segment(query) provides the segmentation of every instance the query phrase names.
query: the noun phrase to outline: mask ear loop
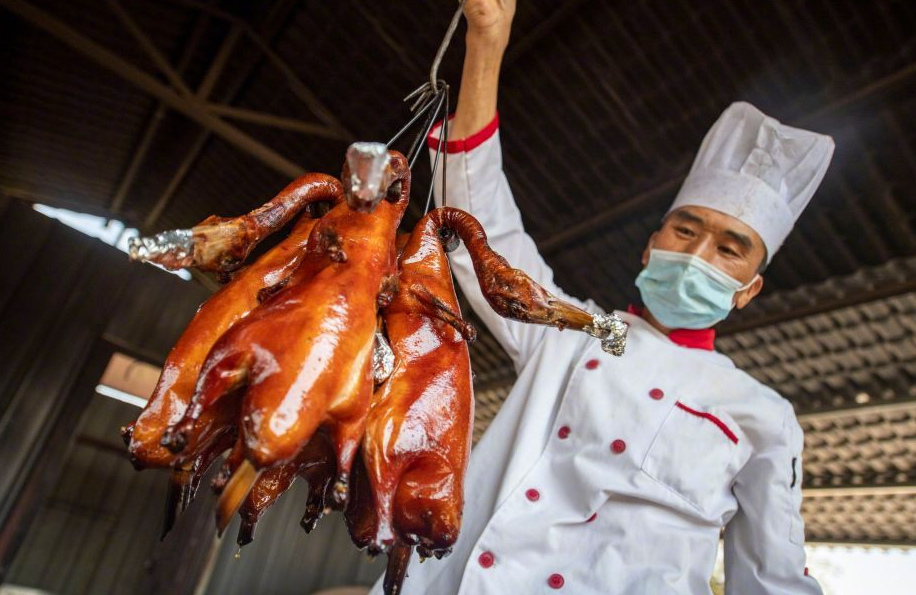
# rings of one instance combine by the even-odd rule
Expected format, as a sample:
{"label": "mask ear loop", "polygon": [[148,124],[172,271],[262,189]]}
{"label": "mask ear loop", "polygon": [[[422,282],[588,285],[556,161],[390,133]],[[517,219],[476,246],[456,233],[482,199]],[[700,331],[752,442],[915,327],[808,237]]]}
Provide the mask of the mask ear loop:
{"label": "mask ear loop", "polygon": [[740,287],[736,290],[736,294],[740,292],[748,289],[756,282],[758,278],[761,278],[761,276],[758,272],[748,283]]}
{"label": "mask ear loop", "polygon": [[757,279],[762,277],[758,272],[748,283],[740,287],[736,290],[732,300],[732,307],[736,306],[737,300],[737,296],[739,293],[748,289],[755,283]]}

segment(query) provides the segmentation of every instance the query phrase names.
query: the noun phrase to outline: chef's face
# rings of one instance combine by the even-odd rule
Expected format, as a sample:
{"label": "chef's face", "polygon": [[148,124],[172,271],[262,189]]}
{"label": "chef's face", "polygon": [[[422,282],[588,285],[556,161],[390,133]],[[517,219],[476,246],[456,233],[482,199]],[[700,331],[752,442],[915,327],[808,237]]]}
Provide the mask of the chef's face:
{"label": "chef's face", "polygon": [[750,227],[734,217],[712,209],[696,206],[686,206],[673,211],[667,216],[659,230],[652,234],[642,256],[642,265],[647,265],[651,248],[691,254],[701,258],[744,284],[754,281],[750,286],[735,295],[735,308],[744,308],[762,289],[763,279],[757,274],[762,270],[767,256],[765,247],[758,233]]}

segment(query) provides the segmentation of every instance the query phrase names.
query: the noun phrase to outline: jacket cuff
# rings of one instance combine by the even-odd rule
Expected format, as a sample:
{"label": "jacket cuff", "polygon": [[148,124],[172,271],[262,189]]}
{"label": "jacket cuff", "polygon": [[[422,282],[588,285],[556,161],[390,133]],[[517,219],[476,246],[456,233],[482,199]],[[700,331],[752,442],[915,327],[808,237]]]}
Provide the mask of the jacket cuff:
{"label": "jacket cuff", "polygon": [[[445,147],[445,151],[450,154],[470,151],[479,146],[492,137],[498,129],[499,123],[499,116],[497,112],[492,120],[480,130],[465,138],[453,140],[449,139]],[[439,134],[442,124],[441,120],[434,125],[427,137],[427,144],[430,149],[436,150],[439,145]],[[447,119],[451,120],[454,116],[454,113]]]}

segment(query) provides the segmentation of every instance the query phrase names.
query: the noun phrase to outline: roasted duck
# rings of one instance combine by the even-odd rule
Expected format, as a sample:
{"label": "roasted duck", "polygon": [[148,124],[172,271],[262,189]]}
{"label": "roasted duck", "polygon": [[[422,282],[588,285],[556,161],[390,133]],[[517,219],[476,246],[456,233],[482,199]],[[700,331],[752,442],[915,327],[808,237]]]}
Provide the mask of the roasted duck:
{"label": "roasted duck", "polygon": [[[409,197],[409,172],[406,159],[399,153],[378,152],[377,145],[358,145],[350,149],[343,175],[348,204],[339,204],[319,220],[313,228],[300,263],[286,287],[259,306],[220,337],[203,364],[195,394],[181,419],[166,432],[162,442],[177,453],[186,448],[187,436],[203,416],[222,403],[223,397],[245,386],[240,415],[245,457],[257,470],[292,461],[322,423],[333,435],[337,457],[337,476],[331,504],[339,508],[344,505],[349,471],[361,437],[372,391],[371,359],[375,336],[377,308],[391,299],[396,267],[394,248],[396,231]],[[250,486],[230,480],[222,495],[227,505],[220,507],[223,513],[235,511]],[[236,471],[247,478],[255,477],[243,462]],[[220,527],[228,523],[228,515],[220,514]]]}
{"label": "roasted duck", "polygon": [[[231,281],[202,305],[167,357],[157,386],[136,422],[125,430],[129,443],[129,451],[139,466],[167,466],[178,458],[160,444],[164,430],[183,415],[192,396],[204,359],[218,338],[236,322],[250,313],[265,295],[285,282],[301,260],[309,235],[317,220],[305,214],[297,223],[288,237],[247,268],[238,273]],[[131,246],[132,256],[172,267],[186,266],[193,263],[202,268],[214,268],[241,253],[247,254],[266,233],[265,227],[281,225],[297,212],[319,202],[342,203],[343,187],[334,177],[318,174],[308,174],[297,179],[267,204],[252,213],[234,220],[212,216],[189,232],[191,238],[189,247],[170,251],[148,238],[138,238]],[[228,411],[222,418],[214,417],[201,424],[197,432],[189,433],[194,442],[186,453],[195,454],[195,445],[205,449],[210,435],[232,421],[235,411]],[[227,263],[220,270],[230,270]]]}
{"label": "roasted duck", "polygon": [[[342,204],[344,187],[336,178],[322,174],[307,174],[295,180],[270,201],[255,211],[235,219],[209,217],[191,230],[179,230],[131,241],[131,257],[159,263],[170,268],[192,265],[225,273],[236,267],[258,242],[301,211],[302,215],[287,237],[250,266],[234,275],[230,282],[203,304],[168,355],[157,385],[137,421],[121,430],[136,468],[175,465],[170,482],[169,498],[163,535],[170,529],[177,515],[191,503],[202,476],[216,459],[235,442],[237,431],[238,399],[230,399],[201,418],[187,434],[188,447],[179,456],[160,445],[165,430],[185,413],[205,357],[218,338],[237,321],[244,317],[272,292],[283,286],[301,260],[306,243],[320,211],[317,207],[323,203]],[[186,237],[188,242],[177,245],[171,242],[176,237]]]}

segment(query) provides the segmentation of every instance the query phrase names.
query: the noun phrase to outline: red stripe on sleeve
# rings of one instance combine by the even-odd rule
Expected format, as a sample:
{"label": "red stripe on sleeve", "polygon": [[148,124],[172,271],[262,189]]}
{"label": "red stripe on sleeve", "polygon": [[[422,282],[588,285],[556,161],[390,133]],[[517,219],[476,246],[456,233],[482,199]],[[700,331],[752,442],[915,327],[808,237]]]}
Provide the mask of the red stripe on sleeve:
{"label": "red stripe on sleeve", "polygon": [[[492,121],[480,130],[465,138],[453,140],[449,139],[445,148],[446,152],[450,154],[470,151],[477,147],[493,136],[498,129],[499,123],[499,114],[497,112]],[[439,139],[435,137],[435,132],[441,127],[442,123],[440,120],[432,129],[427,138],[427,143],[428,147],[434,150],[439,146]],[[454,116],[454,114],[448,117],[450,121]]]}

